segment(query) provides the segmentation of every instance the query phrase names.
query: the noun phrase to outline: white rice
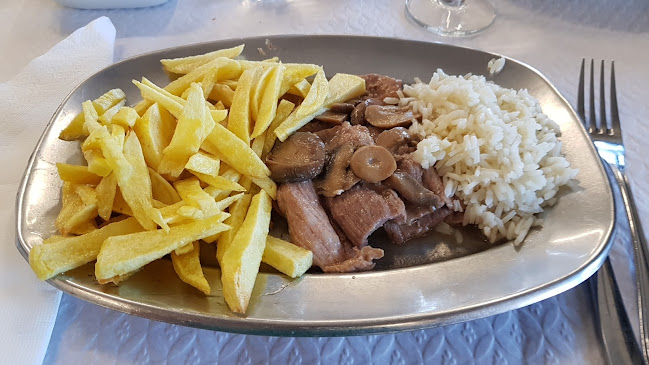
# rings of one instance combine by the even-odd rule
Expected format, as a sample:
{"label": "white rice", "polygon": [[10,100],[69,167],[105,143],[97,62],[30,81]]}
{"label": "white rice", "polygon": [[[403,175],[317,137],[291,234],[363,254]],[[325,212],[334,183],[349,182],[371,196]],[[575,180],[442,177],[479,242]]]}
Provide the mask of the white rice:
{"label": "white rice", "polygon": [[406,85],[399,94],[399,105],[408,106],[422,114],[422,123],[416,122],[410,127],[410,133],[423,137],[412,157],[425,168],[435,166],[445,185],[445,192],[449,197],[455,196],[464,204],[454,204],[455,211],[464,211],[464,225],[476,223],[491,243],[504,238],[519,243],[523,241],[531,227],[541,225],[543,221],[534,215],[543,211],[543,207],[554,204],[559,187],[569,182],[577,173],[561,153],[560,132],[559,126],[542,113],[539,102],[524,90],[518,91],[507,89],[486,81],[483,76],[467,75],[463,77],[446,75],[442,70],[438,70],[427,85],[419,80],[413,85]]}
{"label": "white rice", "polygon": [[494,75],[500,72],[501,72],[504,67],[505,63],[505,58],[501,57],[497,59],[494,58],[489,61],[487,66],[490,75]]}

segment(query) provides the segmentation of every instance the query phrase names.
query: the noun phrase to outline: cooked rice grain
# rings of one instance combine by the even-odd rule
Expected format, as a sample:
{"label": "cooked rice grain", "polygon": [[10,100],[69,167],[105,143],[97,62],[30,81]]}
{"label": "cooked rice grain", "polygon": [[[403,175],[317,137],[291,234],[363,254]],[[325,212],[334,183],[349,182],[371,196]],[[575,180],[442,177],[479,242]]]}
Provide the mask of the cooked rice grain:
{"label": "cooked rice grain", "polygon": [[[418,145],[413,158],[425,168],[434,166],[442,177],[445,187],[445,192],[449,197],[454,195],[466,205],[463,224],[477,224],[491,243],[505,238],[518,244],[523,241],[531,227],[542,224],[534,215],[543,211],[543,207],[554,204],[558,189],[575,177],[578,171],[569,167],[569,163],[561,153],[560,132],[559,126],[542,113],[539,102],[524,90],[517,91],[503,88],[476,75],[450,76],[438,69],[428,84],[418,81],[412,85],[405,85],[398,105],[407,105],[422,114],[422,121],[413,124],[410,128],[410,133],[419,135],[424,138]],[[462,210],[458,203],[454,210]]]}

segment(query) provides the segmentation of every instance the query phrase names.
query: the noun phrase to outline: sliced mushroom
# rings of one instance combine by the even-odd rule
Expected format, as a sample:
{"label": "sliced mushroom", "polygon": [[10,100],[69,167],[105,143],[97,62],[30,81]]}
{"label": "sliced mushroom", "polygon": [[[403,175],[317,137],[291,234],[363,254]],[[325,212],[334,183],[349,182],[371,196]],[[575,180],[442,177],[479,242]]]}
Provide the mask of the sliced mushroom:
{"label": "sliced mushroom", "polygon": [[314,118],[315,120],[326,123],[334,125],[339,125],[341,124],[349,118],[349,114],[329,111],[325,111],[324,113]]}
{"label": "sliced mushroom", "polygon": [[397,127],[404,127],[412,124],[412,120],[417,117],[409,108],[390,105],[369,105],[365,110],[364,116],[366,121],[370,124],[378,128],[387,129]]}
{"label": "sliced mushroom", "polygon": [[441,207],[444,203],[444,201],[434,193],[426,188],[414,178],[408,174],[398,169],[384,181],[390,187],[397,191],[402,197],[412,203],[420,205],[429,205],[437,207]]}
{"label": "sliced mushroom", "polygon": [[388,150],[380,146],[372,145],[359,148],[353,155],[350,161],[350,166],[353,173],[358,177],[370,183],[377,183],[384,180],[393,174],[397,167],[395,159]]}
{"label": "sliced mushroom", "polygon": [[402,127],[396,127],[391,129],[385,130],[380,134],[376,140],[376,144],[385,148],[393,154],[397,154],[397,151],[403,146],[408,144],[410,140],[410,135],[406,129]]}
{"label": "sliced mushroom", "polygon": [[276,144],[266,158],[266,164],[271,172],[271,178],[277,182],[295,182],[309,180],[319,175],[323,168],[325,160],[325,148],[324,144],[317,135],[307,132],[296,132],[285,141],[281,143]]}
{"label": "sliced mushroom", "polygon": [[325,175],[323,180],[317,182],[318,189],[321,194],[328,197],[336,196],[341,194],[352,187],[361,180],[352,173],[348,168],[352,157],[354,153],[354,146],[347,144],[340,147],[335,153],[327,166]]}
{"label": "sliced mushroom", "polygon": [[397,91],[401,89],[403,83],[402,81],[388,76],[376,74],[368,74],[359,76],[365,80],[367,93],[369,97],[378,97],[382,99],[389,96],[392,97],[397,97]]}
{"label": "sliced mushroom", "polygon": [[361,102],[356,105],[351,113],[351,125],[361,125],[365,124],[365,111],[368,106],[373,105],[386,105],[381,99],[375,98],[370,98]]}
{"label": "sliced mushroom", "polygon": [[344,103],[337,103],[333,104],[329,107],[329,111],[337,113],[350,114],[353,110],[355,106],[356,105],[351,103],[348,102]]}

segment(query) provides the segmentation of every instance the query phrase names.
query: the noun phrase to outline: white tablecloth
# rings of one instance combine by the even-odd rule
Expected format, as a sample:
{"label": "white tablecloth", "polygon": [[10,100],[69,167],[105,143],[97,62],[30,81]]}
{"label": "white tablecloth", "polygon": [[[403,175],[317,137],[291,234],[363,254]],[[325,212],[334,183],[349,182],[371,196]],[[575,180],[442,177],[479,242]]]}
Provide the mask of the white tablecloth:
{"label": "white tablecloth", "polygon": [[[131,10],[91,11],[62,8],[51,0],[24,0],[0,3],[0,82],[8,80],[30,61],[77,29],[103,14],[111,18],[117,29],[115,61],[151,50],[210,40],[274,34],[364,34],[443,42],[497,52],[523,61],[542,71],[573,105],[576,99],[578,67],[582,57],[616,60],[618,91],[631,180],[645,228],[649,225],[649,186],[646,182],[649,173],[646,121],[649,111],[646,99],[649,88],[649,3],[644,0],[615,1],[611,0],[494,0],[499,16],[491,29],[475,37],[458,39],[434,36],[407,21],[401,0],[218,0],[173,0],[154,8]],[[44,363],[143,363],[148,362],[193,363],[198,361],[232,363],[369,363],[585,363],[602,363],[602,353],[597,344],[589,300],[584,285],[560,295],[519,310],[476,321],[433,329],[386,335],[339,338],[281,338],[235,335],[188,328],[150,321],[101,308],[64,295]],[[623,253],[626,248],[621,243],[614,248]]]}

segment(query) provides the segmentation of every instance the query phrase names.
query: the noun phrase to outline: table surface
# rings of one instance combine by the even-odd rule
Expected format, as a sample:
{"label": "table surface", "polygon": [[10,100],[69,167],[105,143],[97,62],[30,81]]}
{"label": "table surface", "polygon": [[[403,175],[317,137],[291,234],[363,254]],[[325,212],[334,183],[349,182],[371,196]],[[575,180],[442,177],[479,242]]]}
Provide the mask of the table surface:
{"label": "table surface", "polygon": [[[117,28],[115,61],[152,50],[211,40],[278,34],[361,34],[443,42],[499,53],[528,63],[543,73],[573,105],[576,99],[578,67],[583,57],[616,61],[618,89],[630,177],[645,227],[649,227],[649,205],[641,204],[649,199],[648,164],[644,158],[649,152],[643,141],[647,134],[642,124],[649,111],[646,99],[649,80],[649,2],[642,0],[619,2],[611,0],[493,0],[499,16],[489,31],[470,38],[445,38],[433,35],[417,27],[406,18],[402,1],[388,0],[258,0],[171,0],[163,5],[147,9],[93,11],[64,8],[49,0],[24,0],[0,3],[0,83],[8,80],[30,61],[83,25],[102,15],[108,16]],[[330,338],[286,338],[234,335],[159,323],[94,306],[67,295],[63,297],[45,362],[65,364],[83,361],[95,363],[192,362],[263,363],[269,361],[285,363],[318,362],[447,363],[601,363],[604,355],[598,347],[587,288],[581,285],[563,294],[518,310],[471,322],[424,330],[389,335]],[[620,241],[613,249],[622,253],[629,247]]]}

